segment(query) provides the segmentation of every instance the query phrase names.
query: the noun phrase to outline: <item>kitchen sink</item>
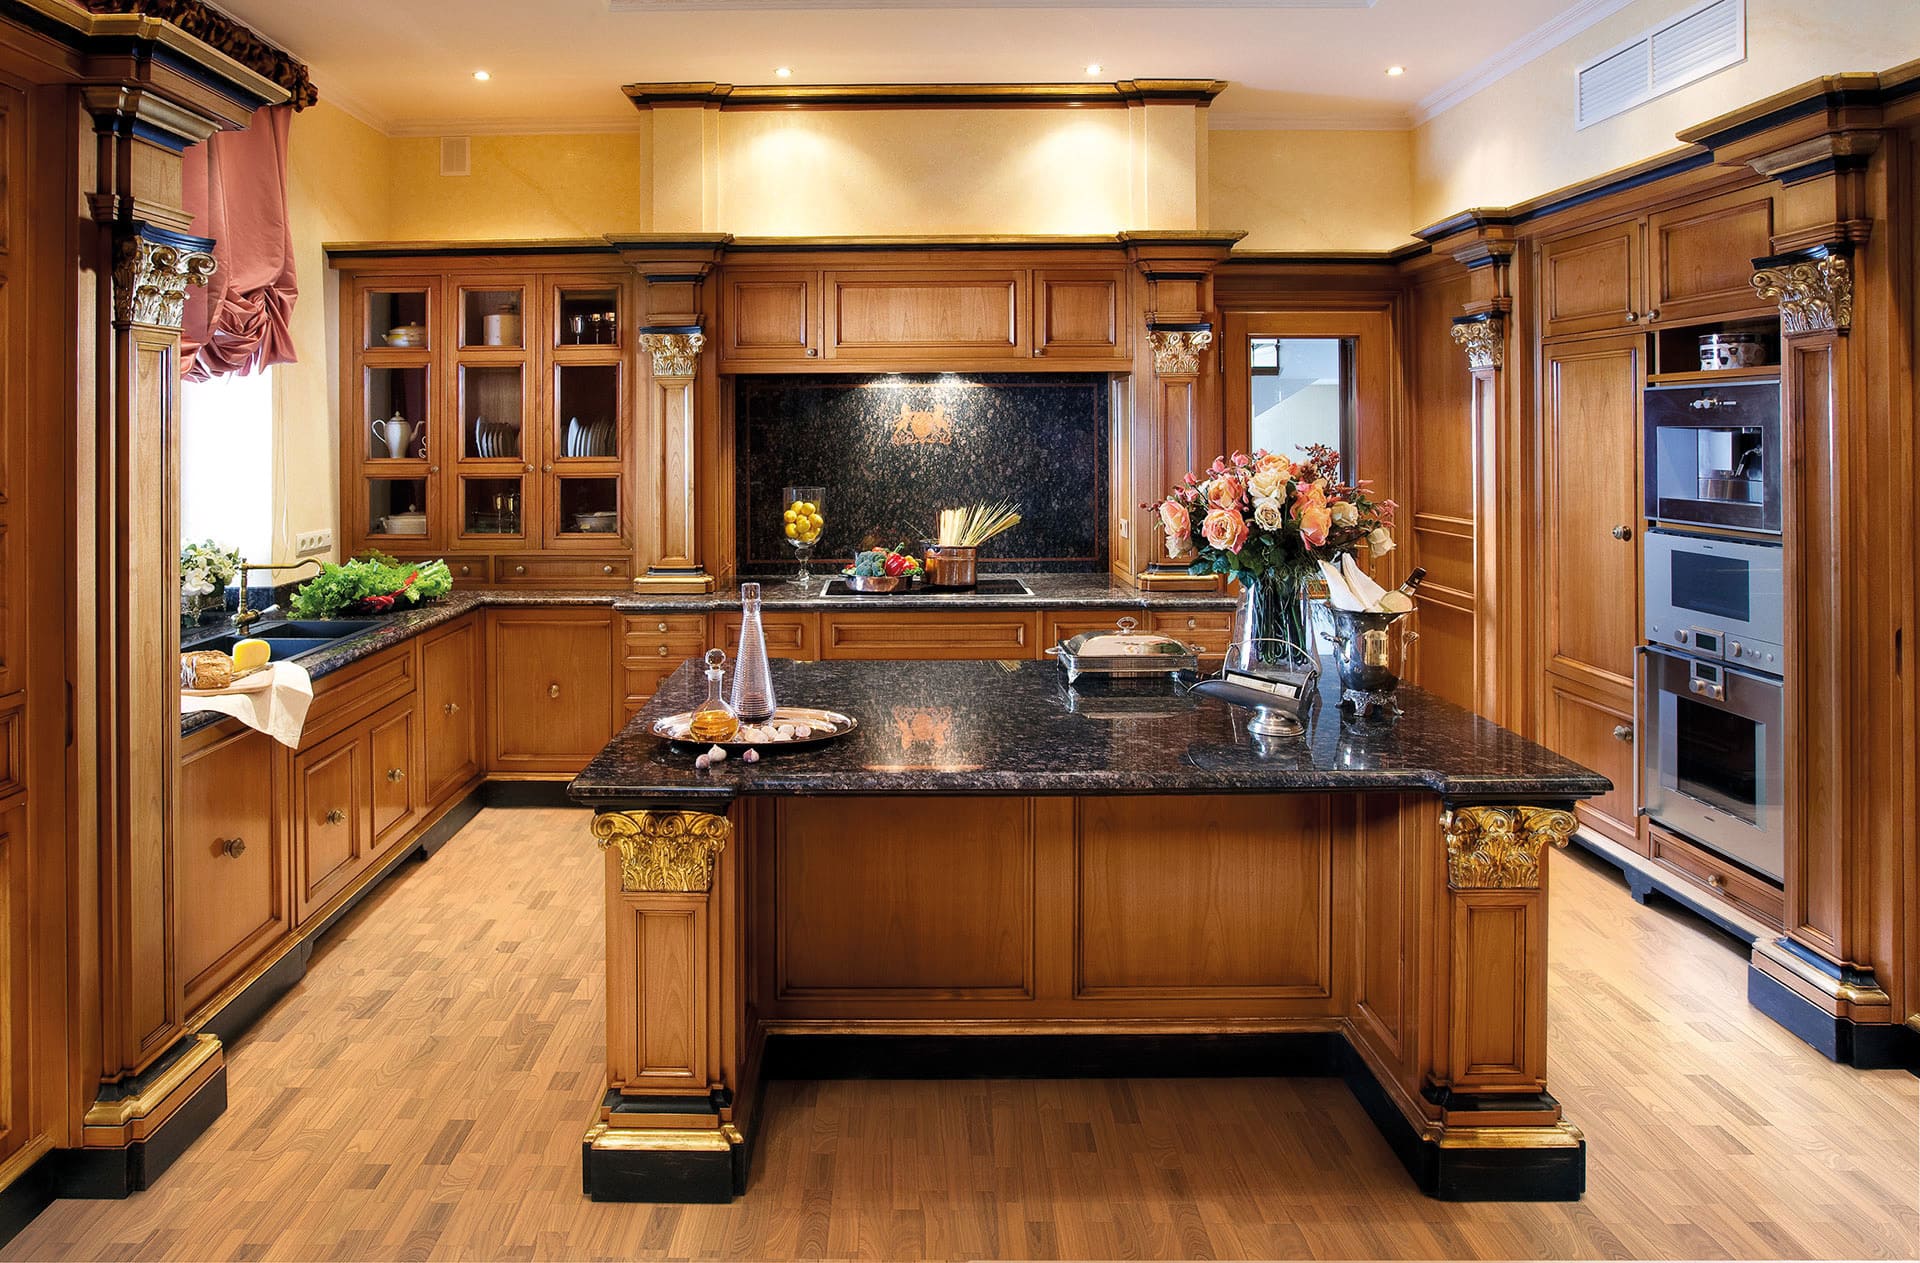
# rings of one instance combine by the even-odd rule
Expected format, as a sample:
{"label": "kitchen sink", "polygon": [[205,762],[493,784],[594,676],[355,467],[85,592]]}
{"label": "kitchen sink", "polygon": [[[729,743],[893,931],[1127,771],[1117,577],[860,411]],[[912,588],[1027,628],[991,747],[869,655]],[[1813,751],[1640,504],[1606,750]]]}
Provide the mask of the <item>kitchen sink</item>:
{"label": "kitchen sink", "polygon": [[[922,585],[900,591],[922,595],[955,595],[968,594],[984,596],[1032,596],[1031,589],[1020,579],[1001,576],[981,577],[975,586],[968,588],[942,588]],[[826,583],[821,594],[826,597],[857,595],[842,578],[833,578]],[[876,597],[876,601],[884,601],[883,597]]]}
{"label": "kitchen sink", "polygon": [[230,653],[240,638],[255,638],[270,641],[273,660],[285,660],[313,652],[341,640],[381,626],[380,620],[319,619],[264,622],[249,630],[244,636],[229,634],[192,644],[190,650],[214,650]]}
{"label": "kitchen sink", "polygon": [[288,635],[261,637],[257,633],[249,637],[226,635],[193,644],[188,648],[188,652],[205,650],[225,652],[231,654],[238,641],[244,638],[267,638],[272,646],[272,659],[278,661],[296,658],[336,643],[340,637],[317,638]]}

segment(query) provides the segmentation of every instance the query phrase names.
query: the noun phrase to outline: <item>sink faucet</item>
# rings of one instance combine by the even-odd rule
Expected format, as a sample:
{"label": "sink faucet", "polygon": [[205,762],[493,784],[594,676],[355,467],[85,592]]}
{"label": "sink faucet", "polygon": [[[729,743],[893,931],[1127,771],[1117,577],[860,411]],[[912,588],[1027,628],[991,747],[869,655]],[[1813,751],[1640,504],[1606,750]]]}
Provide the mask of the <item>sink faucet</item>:
{"label": "sink faucet", "polygon": [[249,607],[247,577],[250,572],[261,571],[285,571],[296,570],[309,565],[317,567],[321,564],[317,558],[307,558],[292,562],[254,564],[241,560],[237,567],[239,592],[237,608],[233,620],[236,630],[243,635],[251,624],[259,620],[264,614]]}

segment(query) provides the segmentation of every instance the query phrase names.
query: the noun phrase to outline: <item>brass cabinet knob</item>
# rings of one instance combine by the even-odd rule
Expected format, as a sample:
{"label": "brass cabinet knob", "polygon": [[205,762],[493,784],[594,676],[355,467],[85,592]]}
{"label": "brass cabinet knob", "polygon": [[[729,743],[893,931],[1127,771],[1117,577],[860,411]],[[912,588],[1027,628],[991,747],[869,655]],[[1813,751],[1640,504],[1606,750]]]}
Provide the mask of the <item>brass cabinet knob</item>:
{"label": "brass cabinet knob", "polygon": [[557,683],[550,683],[548,690],[548,696],[552,699],[558,699],[561,695],[561,686]]}
{"label": "brass cabinet knob", "polygon": [[817,357],[819,353],[817,348],[816,348],[810,346],[806,348],[805,354],[809,357]]}
{"label": "brass cabinet knob", "polygon": [[542,464],[542,472],[547,473],[551,473],[553,470],[553,466],[551,462],[547,462]]}
{"label": "brass cabinet knob", "polygon": [[607,564],[602,567],[603,574],[612,575],[615,569],[612,564]]}
{"label": "brass cabinet knob", "polygon": [[1640,318],[1638,312],[1628,311],[1625,316],[1625,323],[1630,324],[1634,324],[1638,322]]}
{"label": "brass cabinet knob", "polygon": [[668,646],[664,644],[658,646],[658,656],[663,657],[668,656],[669,650]]}
{"label": "brass cabinet knob", "polygon": [[516,565],[513,572],[517,575],[524,575],[526,572],[526,567],[523,565]]}
{"label": "brass cabinet knob", "polygon": [[1632,742],[1634,734],[1632,727],[1628,725],[1623,724],[1613,727],[1612,734],[1615,740],[1623,742]]}
{"label": "brass cabinet knob", "polygon": [[326,823],[333,825],[338,825],[344,822],[346,818],[346,813],[342,810],[336,808],[327,812],[325,818]]}
{"label": "brass cabinet knob", "polygon": [[450,701],[444,704],[443,710],[446,715],[450,716],[456,714],[460,710],[460,706],[454,702]]}
{"label": "brass cabinet knob", "polygon": [[1611,534],[1614,539],[1622,541],[1630,540],[1632,533],[1632,527],[1625,525],[1618,525],[1611,529]]}
{"label": "brass cabinet knob", "polygon": [[220,852],[228,857],[237,859],[246,851],[246,845],[243,839],[238,836],[221,840],[219,846]]}
{"label": "brass cabinet knob", "polygon": [[438,474],[440,471],[440,466],[436,465],[430,465],[429,472],[433,474]]}
{"label": "brass cabinet knob", "polygon": [[405,779],[406,773],[402,768],[395,767],[387,770],[386,777],[390,783],[397,783]]}
{"label": "brass cabinet knob", "polygon": [[669,629],[668,622],[662,621],[658,623],[658,632],[665,634]]}
{"label": "brass cabinet knob", "polygon": [[1197,629],[1197,618],[1189,617],[1186,624],[1188,629]]}
{"label": "brass cabinet knob", "polygon": [[523,472],[530,474],[530,473],[534,472],[534,466],[529,463],[523,465]]}
{"label": "brass cabinet knob", "polygon": [[1657,322],[1660,318],[1660,311],[1656,308],[1649,311],[1646,315],[1646,319],[1650,322]]}
{"label": "brass cabinet knob", "polygon": [[467,564],[462,564],[460,568],[460,572],[463,576],[471,574],[471,566]]}
{"label": "brass cabinet knob", "polygon": [[1707,874],[1706,882],[1710,887],[1719,890],[1724,888],[1725,884],[1725,880],[1723,876],[1717,873]]}

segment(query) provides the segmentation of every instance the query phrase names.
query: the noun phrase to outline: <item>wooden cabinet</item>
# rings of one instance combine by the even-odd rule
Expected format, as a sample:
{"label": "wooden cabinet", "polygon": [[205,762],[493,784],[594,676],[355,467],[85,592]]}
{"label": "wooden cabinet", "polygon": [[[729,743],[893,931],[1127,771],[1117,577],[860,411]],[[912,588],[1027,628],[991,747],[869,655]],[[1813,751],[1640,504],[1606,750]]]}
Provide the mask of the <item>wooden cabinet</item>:
{"label": "wooden cabinet", "polygon": [[376,855],[408,829],[423,813],[415,754],[415,710],[411,702],[402,702],[383,711],[370,726],[367,734],[369,786],[368,798],[371,806],[371,834]]}
{"label": "wooden cabinet", "polygon": [[1029,611],[981,611],[924,615],[851,612],[829,612],[821,614],[821,659],[945,660],[1025,659],[1035,657],[1039,648],[1039,615]]}
{"label": "wooden cabinet", "polygon": [[832,271],[825,273],[826,358],[883,361],[920,359],[935,350],[963,361],[1027,357],[1026,326],[1020,317],[1026,305],[1027,273],[1023,270],[996,271],[991,269],[941,270],[918,271]]}
{"label": "wooden cabinet", "polygon": [[[812,614],[788,612],[762,612],[763,635],[769,657],[803,661],[819,660],[819,630],[818,617]],[[713,641],[727,653],[730,661],[737,656],[742,618],[737,614],[720,614],[713,616]]]}
{"label": "wooden cabinet", "polygon": [[1694,883],[1702,896],[1721,900],[1776,929],[1784,927],[1785,897],[1782,888],[1749,872],[1711,852],[1656,826],[1649,826],[1649,855],[1664,867]]}
{"label": "wooden cabinet", "polygon": [[1768,186],[1729,193],[1650,215],[1647,230],[1650,321],[1664,323],[1705,319],[1721,320],[1747,314],[1777,317],[1777,305],[1761,299],[1751,285],[1754,259],[1772,255],[1774,197]]}
{"label": "wooden cabinet", "polygon": [[1123,271],[1099,269],[1036,269],[1032,275],[1033,314],[1032,351],[1035,357],[1124,357],[1130,353],[1130,332],[1123,319],[1127,278]]}
{"label": "wooden cabinet", "polygon": [[821,357],[820,313],[821,274],[816,271],[766,271],[728,277],[724,284],[721,312],[721,355],[727,361],[793,363]]}
{"label": "wooden cabinet", "polygon": [[609,609],[488,610],[489,701],[488,770],[509,773],[557,774],[578,772],[610,739],[620,718],[613,694],[614,616]]}
{"label": "wooden cabinet", "polygon": [[1199,647],[1203,659],[1223,659],[1231,636],[1233,613],[1229,610],[1176,610],[1155,612],[1149,616],[1148,626],[1151,630]]}
{"label": "wooden cabinet", "polygon": [[1639,642],[1640,419],[1642,407],[1644,339],[1634,336],[1549,347],[1543,362],[1543,521],[1542,614],[1546,668],[1582,679],[1595,686],[1631,687],[1634,649]]}
{"label": "wooden cabinet", "polygon": [[282,815],[285,791],[272,739],[230,720],[197,732],[185,741],[175,799],[175,857],[173,877],[176,973],[182,993],[181,1013],[191,1015],[276,947],[293,926]]}
{"label": "wooden cabinet", "polygon": [[422,770],[424,802],[434,806],[477,779],[482,771],[484,728],[481,627],[477,616],[470,615],[447,627],[422,636],[420,648],[420,746],[415,761]]}
{"label": "wooden cabinet", "polygon": [[1611,793],[1579,803],[1575,811],[1581,825],[1643,853],[1634,801],[1635,749],[1635,724],[1630,690],[1591,689],[1552,675],[1548,676],[1542,742],[1567,757],[1608,777],[1615,785]]}
{"label": "wooden cabinet", "polygon": [[1540,254],[1541,311],[1544,337],[1623,329],[1641,322],[1644,303],[1642,227],[1637,220],[1588,231],[1544,242]]}
{"label": "wooden cabinet", "polygon": [[367,799],[369,754],[364,733],[350,729],[299,753],[293,759],[292,783],[295,911],[297,925],[305,923],[372,863],[371,816]]}
{"label": "wooden cabinet", "polygon": [[1084,609],[1049,611],[1042,613],[1040,647],[1043,651],[1081,633],[1114,631],[1118,629],[1119,620],[1130,617],[1139,628],[1145,628],[1148,618],[1143,610],[1115,608],[1106,610]]}

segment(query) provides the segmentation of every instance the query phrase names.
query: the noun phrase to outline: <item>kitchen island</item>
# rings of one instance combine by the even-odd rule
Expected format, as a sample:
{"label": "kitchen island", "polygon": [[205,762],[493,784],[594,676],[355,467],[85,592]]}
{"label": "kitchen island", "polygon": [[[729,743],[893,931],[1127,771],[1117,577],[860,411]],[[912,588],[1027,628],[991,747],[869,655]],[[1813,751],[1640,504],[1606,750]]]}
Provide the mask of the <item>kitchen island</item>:
{"label": "kitchen island", "polygon": [[1573,1199],[1584,1188],[1584,1140],[1546,1088],[1546,846],[1566,843],[1573,801],[1608,791],[1608,780],[1417,689],[1402,690],[1400,718],[1359,720],[1338,710],[1330,680],[1302,738],[1254,738],[1239,711],[1161,684],[1069,686],[1049,662],[775,663],[781,702],[843,710],[861,726],[827,745],[696,770],[693,750],[657,740],[650,723],[694,704],[699,673],[685,666],[570,785],[606,854],[608,1089],[584,1142],[585,1191],[600,1200],[725,1200],[746,1189],[763,1079],[785,1074],[1173,1073],[1341,1075],[1424,1190],[1445,1199]]}

